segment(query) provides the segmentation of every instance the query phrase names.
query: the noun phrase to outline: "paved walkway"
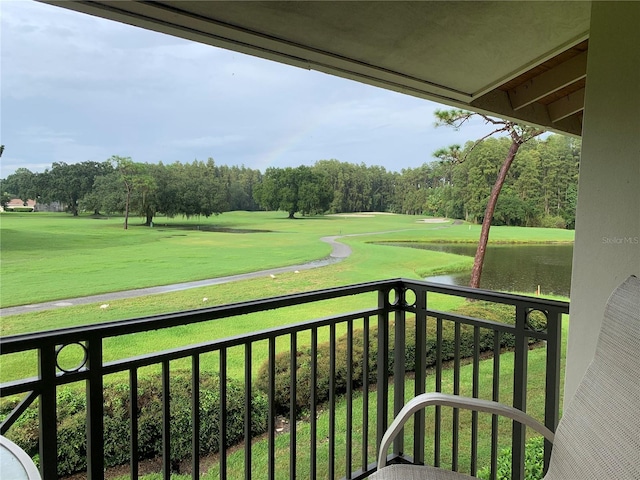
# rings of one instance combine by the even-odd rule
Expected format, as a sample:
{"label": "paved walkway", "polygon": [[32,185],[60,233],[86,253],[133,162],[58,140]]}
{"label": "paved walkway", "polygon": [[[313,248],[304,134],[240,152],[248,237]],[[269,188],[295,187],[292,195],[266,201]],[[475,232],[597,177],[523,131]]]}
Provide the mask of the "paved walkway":
{"label": "paved walkway", "polygon": [[338,242],[339,236],[329,236],[320,239],[332,246],[332,251],[329,257],[303,264],[269,269],[247,273],[168,285],[151,287],[75,298],[4,308],[0,309],[0,317],[18,314],[93,303],[106,303],[110,301],[191,289],[201,287],[215,285],[296,271],[307,270],[324,266],[343,260],[351,255],[351,249],[348,245]]}
{"label": "paved walkway", "polygon": [[322,241],[331,245],[332,251],[329,257],[303,264],[269,269],[248,273],[188,282],[130,290],[48,302],[4,308],[0,308],[0,317],[24,313],[41,311],[93,303],[106,303],[110,301],[178,291],[251,279],[291,272],[316,268],[324,266],[341,261],[351,255],[351,248],[347,245],[338,241],[339,238],[382,234],[404,231],[415,230],[413,229],[397,230],[322,237]]}

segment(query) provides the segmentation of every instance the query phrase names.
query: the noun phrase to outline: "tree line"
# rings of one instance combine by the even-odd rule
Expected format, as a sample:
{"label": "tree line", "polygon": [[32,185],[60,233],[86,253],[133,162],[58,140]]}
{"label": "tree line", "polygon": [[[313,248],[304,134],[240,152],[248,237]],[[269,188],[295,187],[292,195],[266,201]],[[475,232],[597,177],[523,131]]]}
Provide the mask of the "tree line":
{"label": "tree line", "polygon": [[[480,142],[467,142],[463,149],[457,144],[434,152],[435,161],[413,169],[403,169],[399,175],[393,211],[409,214],[427,213],[433,215],[462,219],[474,223],[483,222],[487,201],[512,142],[508,137],[486,138]],[[580,146],[579,140],[559,135],[552,135],[544,139],[533,139],[521,146],[516,158],[508,171],[502,191],[493,216],[493,225],[561,227],[573,228],[575,224]]]}
{"label": "tree line", "polygon": [[[11,198],[36,199],[39,204],[59,202],[74,216],[84,211],[99,214],[131,214],[143,217],[149,226],[156,215],[177,216],[209,216],[236,210],[279,210],[287,212],[289,216],[372,211],[441,216],[481,223],[490,192],[511,142],[508,138],[498,137],[437,150],[432,161],[415,168],[407,168],[397,172],[387,171],[384,167],[322,159],[311,166],[269,168],[264,172],[242,166],[217,165],[213,160],[165,164],[138,163],[129,158],[115,156],[103,162],[90,161],[73,164],[58,162],[39,174],[22,167],[0,181],[3,204]],[[508,173],[494,216],[494,224],[510,225],[574,227],[580,145],[578,141],[558,134],[541,139],[535,139],[523,145]]]}

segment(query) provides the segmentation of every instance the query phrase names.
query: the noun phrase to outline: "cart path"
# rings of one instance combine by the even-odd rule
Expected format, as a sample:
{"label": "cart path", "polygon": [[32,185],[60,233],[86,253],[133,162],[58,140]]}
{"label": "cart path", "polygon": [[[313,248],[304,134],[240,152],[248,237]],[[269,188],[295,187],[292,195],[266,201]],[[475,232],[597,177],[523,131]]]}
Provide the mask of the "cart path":
{"label": "cart path", "polygon": [[352,251],[349,246],[338,241],[339,238],[358,236],[374,235],[413,230],[415,229],[395,230],[323,237],[319,239],[333,247],[329,257],[301,264],[268,269],[252,272],[208,279],[158,286],[73,298],[20,306],[0,308],[0,317],[12,315],[87,304],[100,302],[105,303],[110,301],[172,292],[239,281],[292,272],[311,269],[326,266],[343,260],[351,255]]}

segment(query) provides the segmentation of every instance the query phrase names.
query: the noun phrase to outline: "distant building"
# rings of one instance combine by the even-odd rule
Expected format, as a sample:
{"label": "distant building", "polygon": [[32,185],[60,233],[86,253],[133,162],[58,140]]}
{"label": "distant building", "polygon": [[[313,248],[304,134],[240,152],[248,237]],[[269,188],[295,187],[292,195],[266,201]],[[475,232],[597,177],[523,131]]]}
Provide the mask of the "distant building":
{"label": "distant building", "polygon": [[29,199],[25,202],[19,198],[12,198],[6,205],[4,208],[0,205],[0,211],[13,211],[17,210],[22,211],[31,211],[31,212],[36,210],[36,201]]}

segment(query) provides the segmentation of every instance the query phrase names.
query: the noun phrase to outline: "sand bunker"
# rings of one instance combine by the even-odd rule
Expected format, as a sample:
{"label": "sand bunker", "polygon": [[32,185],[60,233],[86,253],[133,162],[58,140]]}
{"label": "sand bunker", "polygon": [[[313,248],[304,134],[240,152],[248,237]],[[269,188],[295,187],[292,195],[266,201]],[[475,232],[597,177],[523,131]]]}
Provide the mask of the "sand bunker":
{"label": "sand bunker", "polygon": [[394,213],[386,212],[359,212],[359,213],[337,214],[332,214],[327,216],[331,216],[346,217],[365,218],[369,218],[373,217],[377,215],[395,215]]}
{"label": "sand bunker", "polygon": [[418,223],[448,223],[449,221],[448,219],[444,218],[428,218],[424,219],[418,220]]}

